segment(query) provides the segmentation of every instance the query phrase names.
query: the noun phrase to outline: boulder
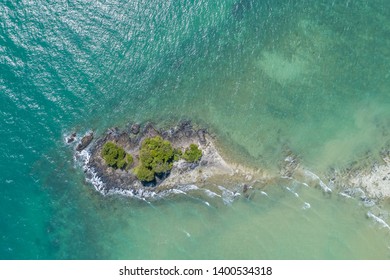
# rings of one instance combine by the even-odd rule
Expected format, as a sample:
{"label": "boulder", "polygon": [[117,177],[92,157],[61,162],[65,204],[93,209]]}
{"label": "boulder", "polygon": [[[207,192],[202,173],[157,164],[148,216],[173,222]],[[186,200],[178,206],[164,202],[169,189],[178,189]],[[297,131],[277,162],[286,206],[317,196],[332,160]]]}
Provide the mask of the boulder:
{"label": "boulder", "polygon": [[154,124],[148,123],[147,123],[144,128],[142,133],[144,137],[150,138],[148,137],[154,137],[161,134],[160,133],[153,125]]}
{"label": "boulder", "polygon": [[130,129],[130,132],[134,134],[138,134],[140,131],[140,124],[136,123],[132,125]]}
{"label": "boulder", "polygon": [[76,135],[75,131],[74,133],[72,133],[69,137],[68,136],[66,140],[67,144],[69,144],[73,142],[74,142]]}
{"label": "boulder", "polygon": [[83,137],[80,142],[76,148],[76,150],[80,152],[81,151],[83,150],[92,142],[93,138],[93,134],[92,132],[88,134]]}

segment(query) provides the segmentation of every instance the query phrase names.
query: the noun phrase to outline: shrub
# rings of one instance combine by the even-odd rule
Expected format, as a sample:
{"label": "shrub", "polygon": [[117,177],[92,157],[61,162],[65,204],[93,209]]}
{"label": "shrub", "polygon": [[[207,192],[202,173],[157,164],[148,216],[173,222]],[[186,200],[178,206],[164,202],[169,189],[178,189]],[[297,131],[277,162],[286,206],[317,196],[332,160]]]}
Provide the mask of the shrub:
{"label": "shrub", "polygon": [[174,161],[178,161],[182,156],[182,154],[183,154],[181,149],[174,149]]}
{"label": "shrub", "polygon": [[202,151],[198,148],[198,145],[194,144],[190,144],[189,148],[186,149],[182,157],[188,162],[198,162],[202,155]]}
{"label": "shrub", "polygon": [[132,155],[131,154],[127,154],[126,157],[127,165],[128,167],[132,165],[133,161],[134,161]]}
{"label": "shrub", "polygon": [[102,156],[108,166],[115,168],[123,169],[127,166],[129,166],[133,163],[133,159],[131,155],[126,153],[122,147],[118,146],[115,143],[111,142],[106,142],[103,146],[101,153]]}
{"label": "shrub", "polygon": [[140,181],[144,181],[149,182],[153,181],[155,177],[155,173],[150,169],[149,169],[142,165],[135,167],[134,171],[137,177]]}

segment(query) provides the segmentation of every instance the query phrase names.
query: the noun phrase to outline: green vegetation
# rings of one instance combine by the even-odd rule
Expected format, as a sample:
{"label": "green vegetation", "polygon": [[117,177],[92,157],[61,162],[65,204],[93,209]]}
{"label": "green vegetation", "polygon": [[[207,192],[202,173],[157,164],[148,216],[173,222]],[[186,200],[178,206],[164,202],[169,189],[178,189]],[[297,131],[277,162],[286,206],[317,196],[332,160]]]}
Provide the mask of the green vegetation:
{"label": "green vegetation", "polygon": [[106,142],[103,147],[101,153],[101,154],[107,165],[116,169],[118,168],[121,169],[131,166],[133,162],[133,158],[131,154],[127,154],[122,147],[116,145],[115,143],[111,142]]}
{"label": "green vegetation", "polygon": [[[165,140],[160,136],[156,136],[154,137],[145,139],[142,143],[139,152],[139,164],[134,169],[134,173],[140,181],[146,182],[150,182],[154,181],[156,175],[167,173],[172,169],[174,161],[176,161],[182,158],[188,162],[198,162],[202,155],[202,152],[196,144],[191,144],[183,153],[181,149],[174,149],[169,141]],[[116,169],[122,169],[129,168],[133,163],[133,158],[131,154],[126,153],[124,149],[113,142],[106,142],[103,146],[101,154],[107,165]]]}
{"label": "green vegetation", "polygon": [[139,180],[142,181],[149,182],[153,181],[155,177],[155,172],[150,169],[149,169],[142,165],[138,166],[134,169],[134,172]]}
{"label": "green vegetation", "polygon": [[180,149],[174,149],[174,161],[178,161],[182,156],[182,150]]}
{"label": "green vegetation", "polygon": [[175,158],[175,151],[172,147],[171,143],[159,136],[157,136],[152,138],[148,138],[143,141],[139,154],[140,164],[135,170],[136,175],[139,180],[149,182],[154,180],[156,174],[160,174],[165,173],[171,170],[173,165],[173,162]]}
{"label": "green vegetation", "polygon": [[189,148],[187,148],[182,156],[182,158],[189,162],[198,162],[202,155],[202,151],[198,148],[198,145],[194,144],[190,144]]}

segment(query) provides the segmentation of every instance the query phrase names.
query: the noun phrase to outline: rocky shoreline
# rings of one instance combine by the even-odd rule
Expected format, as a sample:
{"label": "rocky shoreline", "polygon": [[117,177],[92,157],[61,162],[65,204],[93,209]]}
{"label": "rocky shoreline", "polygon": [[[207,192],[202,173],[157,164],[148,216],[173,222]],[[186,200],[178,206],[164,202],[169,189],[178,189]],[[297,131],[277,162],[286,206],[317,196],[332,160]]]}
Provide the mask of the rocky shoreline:
{"label": "rocky shoreline", "polygon": [[[223,158],[217,148],[215,136],[212,135],[204,128],[194,126],[190,121],[184,121],[167,129],[160,129],[151,123],[143,125],[137,124],[128,125],[127,129],[111,128],[103,136],[97,137],[91,132],[86,133],[76,145],[75,150],[75,157],[77,161],[82,163],[87,178],[99,192],[105,195],[115,193],[142,198],[148,198],[160,195],[167,192],[177,190],[191,186],[201,188],[206,185],[219,187],[218,183],[223,179],[225,185],[240,185],[240,193],[248,193],[254,183],[265,183],[273,178],[263,171],[228,162]],[[171,142],[173,147],[182,149],[196,143],[202,152],[202,158],[197,162],[188,162],[182,159],[175,162],[169,173],[162,176],[157,176],[153,182],[141,182],[134,173],[128,170],[117,169],[107,166],[101,155],[103,145],[109,141],[121,146],[125,151],[134,155],[134,166],[139,162],[139,151],[142,141],[155,136],[159,136]],[[72,133],[66,140],[69,145],[76,142],[76,133]]]}
{"label": "rocky shoreline", "polygon": [[365,196],[371,199],[381,200],[390,198],[390,149],[387,148],[382,150],[378,158],[374,160],[370,157],[373,155],[368,155],[367,158],[355,162],[343,170],[333,170],[330,175],[332,184],[338,185],[345,193],[352,196],[356,195],[356,190],[362,190],[363,192],[360,196]]}

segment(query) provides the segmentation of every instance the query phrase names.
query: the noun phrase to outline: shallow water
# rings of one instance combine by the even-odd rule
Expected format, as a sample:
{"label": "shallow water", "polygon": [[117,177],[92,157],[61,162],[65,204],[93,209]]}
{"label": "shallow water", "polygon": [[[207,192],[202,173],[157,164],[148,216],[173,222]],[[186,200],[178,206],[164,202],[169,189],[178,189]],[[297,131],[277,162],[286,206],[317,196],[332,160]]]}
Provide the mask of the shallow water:
{"label": "shallow water", "polygon": [[[331,167],[344,167],[370,152],[375,156],[390,140],[390,60],[390,3],[384,0],[370,1],[266,1],[249,0],[216,2],[203,0],[185,1],[127,1],[123,0],[91,1],[78,0],[72,3],[48,3],[44,1],[3,1],[0,5],[0,127],[1,186],[0,209],[4,217],[0,222],[0,259],[110,258],[151,259],[265,258],[286,259],[389,259],[389,231],[366,216],[369,209],[358,200],[344,198],[334,193],[330,199],[319,190],[280,184],[266,187],[267,196],[258,193],[250,200],[238,197],[228,205],[219,198],[209,198],[195,194],[148,203],[119,197],[103,197],[85,182],[82,172],[73,162],[72,153],[63,143],[63,135],[75,130],[82,132],[92,128],[99,133],[114,125],[124,126],[129,121],[144,122],[148,120],[165,125],[184,118],[190,118],[214,131],[230,157],[268,170],[277,170],[286,148],[301,156],[303,165],[320,176]],[[387,211],[389,206],[385,201],[382,211],[384,221],[388,223]],[[286,188],[298,188],[297,197]],[[306,201],[312,207],[302,209]]]}

